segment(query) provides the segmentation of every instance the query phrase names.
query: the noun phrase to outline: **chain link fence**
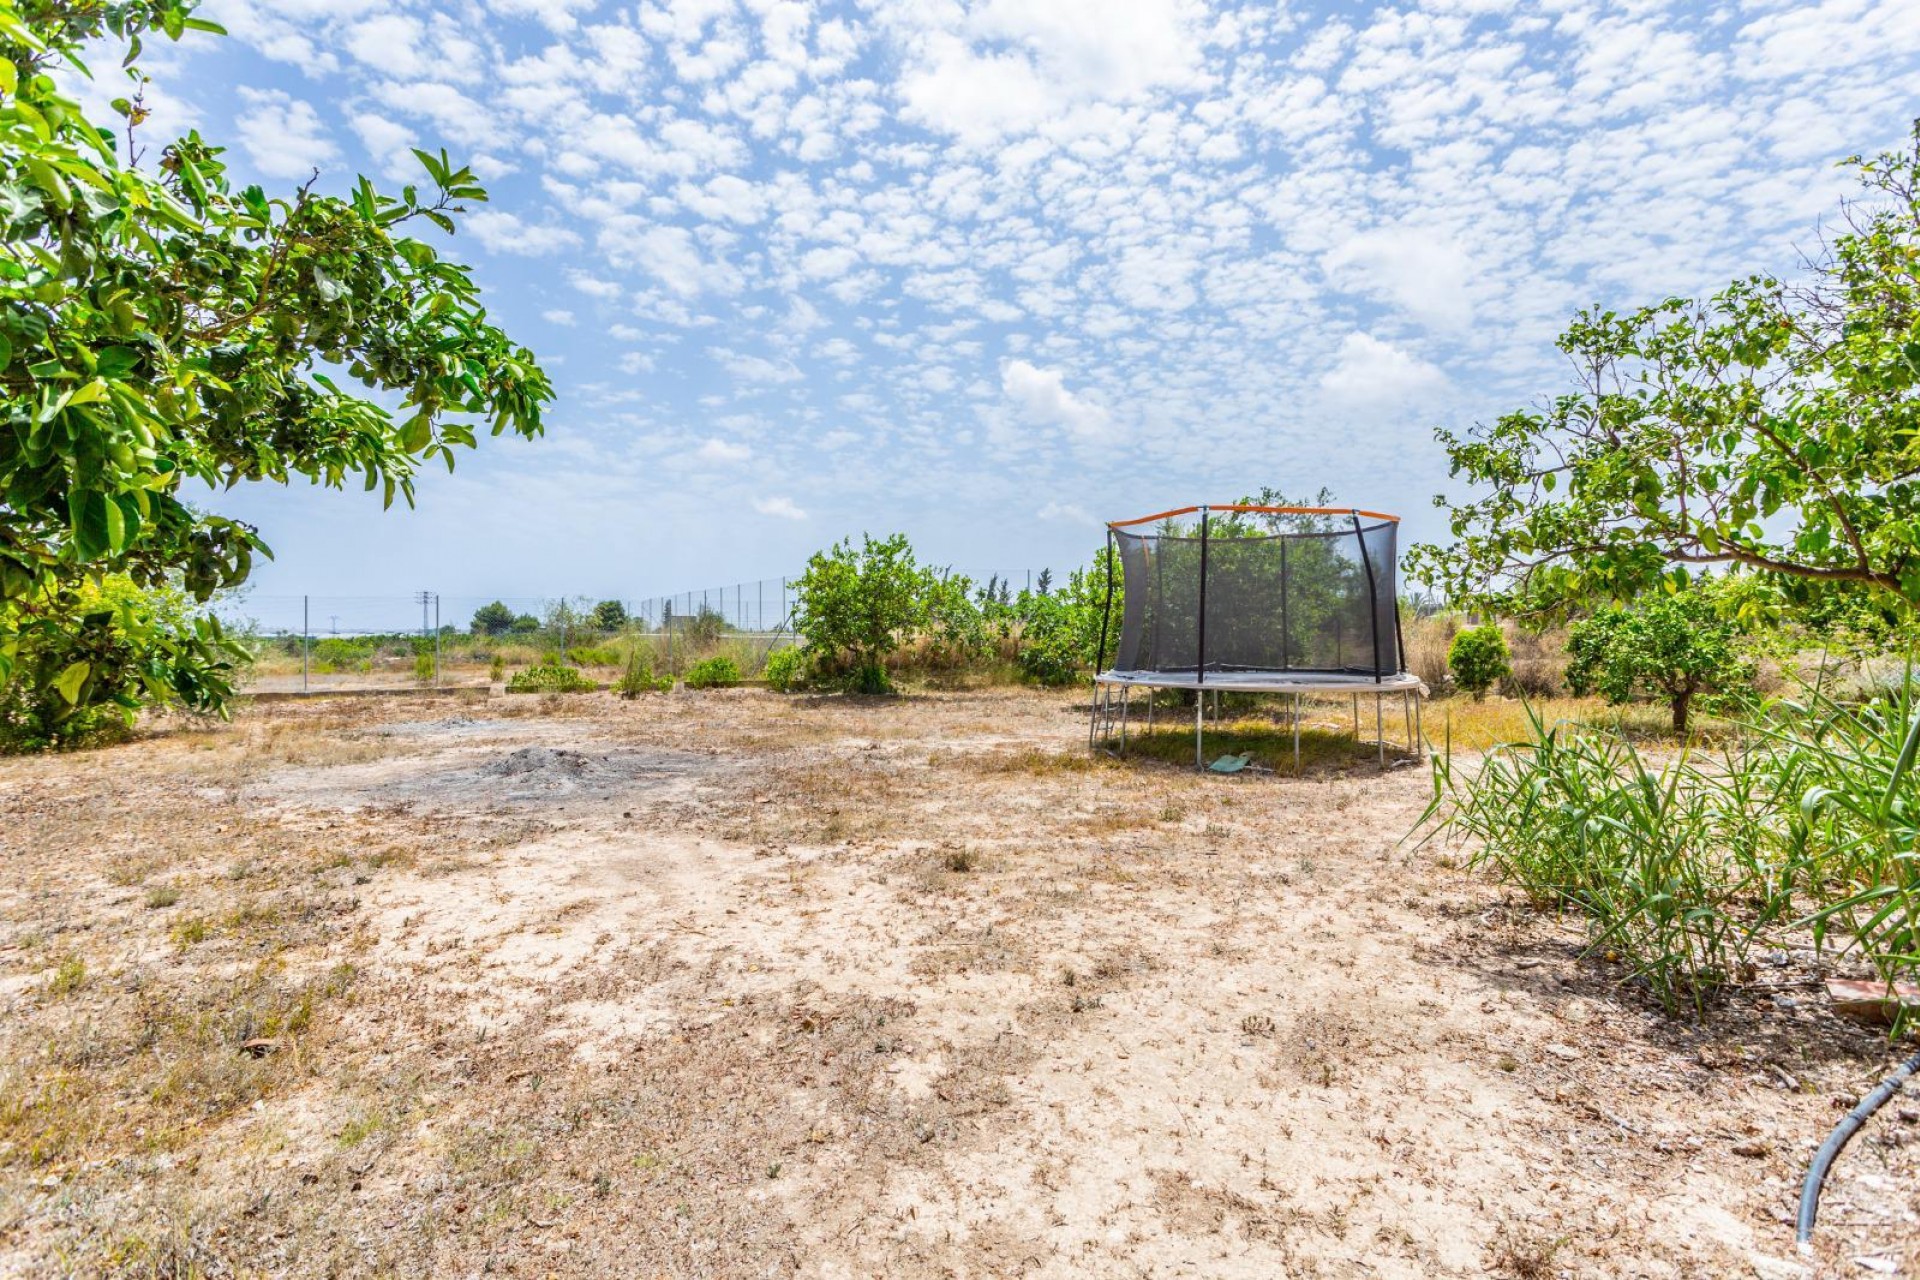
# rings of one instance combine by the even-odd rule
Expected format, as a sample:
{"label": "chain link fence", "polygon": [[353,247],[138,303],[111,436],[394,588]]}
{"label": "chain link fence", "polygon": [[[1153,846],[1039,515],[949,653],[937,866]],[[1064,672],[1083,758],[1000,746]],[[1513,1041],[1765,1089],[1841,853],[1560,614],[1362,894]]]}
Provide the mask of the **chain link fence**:
{"label": "chain link fence", "polygon": [[[543,654],[555,661],[604,665],[608,646],[650,639],[676,668],[691,636],[706,644],[736,640],[762,661],[768,649],[792,642],[796,578],[775,577],[635,599],[596,598],[590,595],[480,597],[423,590],[403,595],[322,595],[246,594],[215,607],[228,630],[252,638],[258,657],[248,685],[255,690],[284,692],[367,687],[476,684],[500,669],[494,658],[504,653],[523,663]],[[1046,570],[991,570],[972,579],[977,590],[1013,595],[1051,581]]]}

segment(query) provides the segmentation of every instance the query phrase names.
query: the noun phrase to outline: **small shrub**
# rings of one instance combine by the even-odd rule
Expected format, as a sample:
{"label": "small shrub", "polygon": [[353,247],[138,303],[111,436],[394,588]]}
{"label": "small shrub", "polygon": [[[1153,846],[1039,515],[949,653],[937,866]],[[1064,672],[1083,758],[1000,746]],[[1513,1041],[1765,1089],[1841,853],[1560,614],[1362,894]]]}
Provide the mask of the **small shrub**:
{"label": "small shrub", "polygon": [[417,682],[424,684],[432,683],[435,677],[435,661],[431,653],[421,653],[416,655],[414,662],[414,677]]}
{"label": "small shrub", "polygon": [[568,660],[578,666],[592,666],[609,667],[622,665],[623,659],[620,649],[610,645],[576,646],[568,651]]}
{"label": "small shrub", "polygon": [[1448,664],[1454,684],[1478,700],[1498,681],[1510,672],[1510,651],[1504,635],[1498,624],[1490,622],[1461,632],[1454,639],[1448,649]]}
{"label": "small shrub", "polygon": [[71,955],[62,960],[48,980],[45,989],[49,996],[64,996],[78,991],[86,982],[86,968],[83,959],[77,955]]}
{"label": "small shrub", "polygon": [[515,674],[506,686],[507,693],[566,693],[591,691],[595,686],[572,667],[555,664],[547,664],[527,668]]}
{"label": "small shrub", "polygon": [[806,678],[806,661],[804,652],[799,647],[787,647],[769,651],[765,663],[764,674],[769,687],[781,693],[791,692],[803,686]]}
{"label": "small shrub", "polygon": [[670,689],[673,681],[668,677],[656,677],[652,670],[650,660],[642,647],[636,644],[629,653],[623,673],[614,686],[615,692],[623,698],[632,699],[645,693]]}
{"label": "small shrub", "polygon": [[168,886],[156,886],[148,890],[145,900],[147,908],[160,909],[172,906],[179,901],[181,895],[178,889]]}
{"label": "small shrub", "polygon": [[685,679],[686,686],[692,689],[725,688],[737,686],[741,680],[739,668],[732,658],[725,656],[716,656],[697,663],[688,670]]}
{"label": "small shrub", "polygon": [[352,637],[328,637],[317,641],[312,645],[311,660],[317,667],[322,665],[336,669],[363,670],[372,657],[376,646],[372,638]]}
{"label": "small shrub", "polygon": [[496,654],[492,659],[489,666],[489,682],[494,683],[502,683],[505,679],[505,661],[501,655]]}

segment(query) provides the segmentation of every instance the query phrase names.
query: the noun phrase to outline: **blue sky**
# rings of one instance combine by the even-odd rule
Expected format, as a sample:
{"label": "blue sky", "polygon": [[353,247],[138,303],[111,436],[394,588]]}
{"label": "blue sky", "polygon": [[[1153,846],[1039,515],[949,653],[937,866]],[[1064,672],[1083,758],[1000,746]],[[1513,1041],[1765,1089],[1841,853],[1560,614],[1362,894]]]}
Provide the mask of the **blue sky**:
{"label": "blue sky", "polygon": [[972,571],[1079,563],[1100,540],[1100,522],[1274,485],[1404,514],[1411,537],[1443,534],[1444,462],[1431,431],[1491,417],[1565,385],[1552,338],[1577,306],[1645,303],[1759,269],[1788,270],[1850,186],[1836,159],[1897,144],[1920,107],[1920,5],[1910,0],[1672,2],[1575,0],[1224,5],[1190,0],[877,0],[847,5],[794,0],[210,0],[201,11],[231,29],[150,55],[152,138],[191,125],[230,147],[237,173],[285,190],[317,167],[330,188],[365,170],[391,185],[417,176],[408,146],[444,147],[472,163],[494,195],[455,240],[509,330],[543,356],[560,393],[542,442],[489,442],[452,476],[425,476],[418,510],[383,514],[364,494],[254,488],[221,497],[218,509],[258,522],[279,556],[257,574],[256,593],[627,596],[782,574],[840,535],[905,529],[926,558]]}

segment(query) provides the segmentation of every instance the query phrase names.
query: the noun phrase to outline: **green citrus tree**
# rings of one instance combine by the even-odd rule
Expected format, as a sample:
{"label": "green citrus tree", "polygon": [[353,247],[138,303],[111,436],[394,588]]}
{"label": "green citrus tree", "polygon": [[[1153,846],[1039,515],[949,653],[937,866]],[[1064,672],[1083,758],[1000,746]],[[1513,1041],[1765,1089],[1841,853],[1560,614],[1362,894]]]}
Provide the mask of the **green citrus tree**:
{"label": "green citrus tree", "polygon": [[1700,585],[1676,592],[1657,591],[1629,605],[1611,607],[1575,624],[1569,635],[1567,685],[1576,694],[1598,693],[1610,703],[1621,705],[1641,696],[1654,696],[1669,703],[1673,732],[1686,734],[1695,700],[1702,695],[1732,693],[1753,683],[1754,663],[1740,649],[1735,626],[1723,617],[1708,586]]}
{"label": "green citrus tree", "polygon": [[1454,473],[1485,496],[1452,506],[1452,545],[1418,547],[1408,556],[1412,571],[1465,606],[1516,616],[1565,614],[1688,579],[1690,565],[1739,564],[1773,577],[1788,594],[1844,588],[1909,612],[1920,602],[1920,185],[1920,121],[1902,152],[1849,160],[1870,198],[1847,206],[1825,252],[1795,279],[1755,274],[1703,301],[1671,299],[1624,314],[1583,311],[1560,339],[1579,384],[1541,409],[1514,412],[1463,437],[1440,431]]}
{"label": "green citrus tree", "polygon": [[[456,216],[486,193],[444,154],[416,152],[428,181],[389,197],[363,176],[335,196],[312,181],[282,194],[230,183],[220,149],[194,133],[157,147],[145,145],[141,42],[220,29],[192,15],[193,0],[0,0],[0,413],[0,681],[27,655],[69,714],[110,698],[125,710],[159,699],[216,711],[226,702],[233,649],[205,615],[179,619],[172,610],[121,610],[110,625],[98,615],[98,584],[112,574],[143,590],[177,587],[199,602],[244,581],[265,544],[254,527],[189,505],[194,488],[213,494],[249,480],[360,486],[411,502],[417,468],[475,444],[477,429],[537,436],[552,387],[531,353],[490,322],[468,270],[413,233],[418,226],[453,232]],[[127,93],[112,103],[119,120],[90,121],[70,86],[90,73],[80,53],[104,45],[123,51]],[[96,650],[105,635],[122,650],[110,660]]]}
{"label": "green citrus tree", "polygon": [[796,587],[795,628],[803,638],[811,667],[818,677],[840,681],[858,692],[883,693],[892,689],[884,659],[927,621],[926,581],[904,533],[877,540],[866,534],[857,550],[849,538],[811,557]]}

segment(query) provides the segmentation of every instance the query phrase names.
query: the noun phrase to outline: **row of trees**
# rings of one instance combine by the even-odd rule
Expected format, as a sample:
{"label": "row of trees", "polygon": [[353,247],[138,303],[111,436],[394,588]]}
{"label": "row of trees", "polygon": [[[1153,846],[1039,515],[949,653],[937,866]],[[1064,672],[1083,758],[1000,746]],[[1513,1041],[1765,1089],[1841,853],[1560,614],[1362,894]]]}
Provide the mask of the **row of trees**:
{"label": "row of trees", "polygon": [[543,630],[611,634],[624,630],[630,621],[626,607],[619,600],[603,600],[587,608],[577,608],[564,600],[549,606],[544,619],[531,614],[517,614],[502,601],[496,600],[478,608],[471,619],[470,628],[473,635],[495,637],[511,634],[531,634]]}

